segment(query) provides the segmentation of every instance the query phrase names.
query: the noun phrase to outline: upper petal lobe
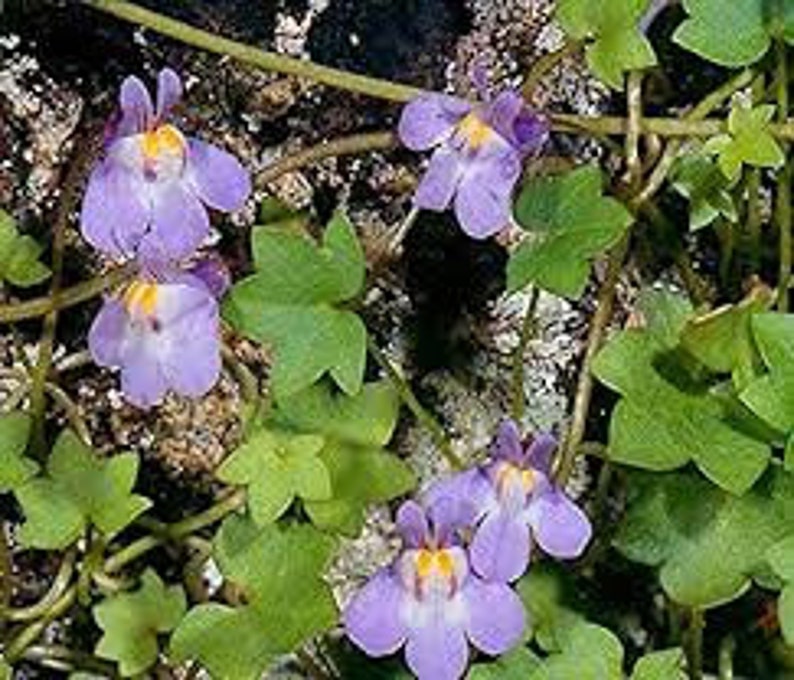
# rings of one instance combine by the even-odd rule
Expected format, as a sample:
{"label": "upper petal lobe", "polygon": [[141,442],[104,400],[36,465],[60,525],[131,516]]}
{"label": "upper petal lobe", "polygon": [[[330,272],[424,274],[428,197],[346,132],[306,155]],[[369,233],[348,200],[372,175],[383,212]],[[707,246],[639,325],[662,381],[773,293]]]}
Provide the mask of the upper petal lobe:
{"label": "upper petal lobe", "polygon": [[434,93],[425,93],[408,103],[403,109],[398,126],[398,135],[403,144],[411,150],[419,151],[428,149],[440,143],[452,133],[456,124],[471,110],[472,105],[464,100],[446,95]]}

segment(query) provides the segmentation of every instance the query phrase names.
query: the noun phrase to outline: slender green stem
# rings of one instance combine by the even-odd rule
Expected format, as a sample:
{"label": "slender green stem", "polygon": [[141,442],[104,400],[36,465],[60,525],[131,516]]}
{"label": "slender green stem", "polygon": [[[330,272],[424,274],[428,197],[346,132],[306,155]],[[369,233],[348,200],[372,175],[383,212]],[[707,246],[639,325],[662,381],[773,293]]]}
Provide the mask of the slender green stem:
{"label": "slender green stem", "polygon": [[[75,206],[78,202],[84,178],[99,146],[99,137],[92,132],[85,135],[89,142],[78,146],[70,161],[65,177],[61,194],[53,224],[52,259],[52,277],[50,289],[50,298],[57,297],[61,288],[67,229]],[[58,316],[58,308],[53,308],[45,315],[37,362],[31,375],[32,381],[30,396],[32,426],[29,450],[33,457],[42,460],[46,457],[47,445],[44,431],[46,398],[46,383],[52,363]],[[85,125],[80,125],[77,129],[83,129]]]}
{"label": "slender green stem", "polygon": [[8,663],[15,663],[30,645],[39,637],[49,624],[70,609],[77,599],[77,587],[71,585],[49,609],[43,617],[27,626],[14,638],[9,642],[4,651],[4,657]]}
{"label": "slender green stem", "polygon": [[108,290],[119,285],[129,278],[134,270],[133,264],[116,268],[101,276],[80,283],[72,287],[61,290],[55,295],[49,295],[22,302],[0,305],[0,324],[9,323],[30,319],[46,315],[55,310],[60,311],[87,301]]}
{"label": "slender green stem", "polygon": [[629,239],[628,234],[610,251],[607,262],[607,271],[603,282],[600,286],[596,310],[592,317],[582,366],[580,370],[574,402],[573,416],[570,427],[563,443],[561,455],[557,469],[557,479],[563,484],[567,481],[572,471],[579,446],[584,437],[593,387],[592,365],[596,355],[602,344],[612,313],[616,289],[623,262],[628,251]]}
{"label": "slender green stem", "polygon": [[382,351],[377,346],[372,338],[368,337],[367,344],[370,354],[385,373],[397,391],[400,398],[414,415],[419,423],[423,425],[429,432],[434,442],[453,469],[460,469],[464,468],[464,463],[452,448],[451,444],[439,422],[421,405],[408,383]]}
{"label": "slender green stem", "polygon": [[514,420],[520,423],[524,416],[526,403],[525,396],[525,359],[526,349],[534,333],[536,325],[535,318],[539,296],[539,290],[536,286],[531,289],[525,312],[519,337],[519,341],[514,351],[512,359],[511,402],[511,414]]}
{"label": "slender green stem", "polygon": [[117,677],[117,668],[113,663],[83,652],[59,645],[34,645],[27,648],[23,655],[24,660],[60,671],[71,671],[80,670],[110,678]]}
{"label": "slender green stem", "polygon": [[522,94],[525,98],[529,99],[544,77],[554,69],[558,65],[567,58],[582,50],[583,43],[580,41],[569,41],[564,43],[562,47],[552,52],[543,55],[534,62],[525,79],[522,88]]}
{"label": "slender green stem", "polygon": [[[778,309],[785,313],[789,308],[789,290],[792,277],[792,250],[794,246],[792,239],[792,181],[794,180],[789,157],[777,177],[776,217],[779,233],[779,244]],[[790,106],[788,85],[789,81],[788,54],[787,47],[782,39],[776,42],[777,62],[777,113],[779,121],[787,119]],[[789,156],[790,144],[784,144],[785,153]]]}
{"label": "slender green stem", "polygon": [[627,176],[627,185],[632,193],[636,192],[641,181],[643,165],[639,150],[639,144],[643,120],[642,103],[642,82],[643,74],[638,71],[630,71],[627,80],[627,99],[628,121],[625,142],[625,149]]}
{"label": "slender green stem", "polygon": [[358,154],[366,151],[391,149],[396,146],[398,141],[396,135],[390,131],[355,134],[327,141],[322,141],[316,145],[281,158],[266,167],[256,178],[257,185],[261,186],[273,181],[284,174],[318,162],[327,158]]}
{"label": "slender green stem", "polygon": [[684,638],[684,650],[687,661],[687,672],[689,680],[703,680],[702,655],[703,635],[703,631],[705,627],[705,619],[703,611],[693,607],[689,612],[689,621]]}
{"label": "slender green stem", "polygon": [[417,88],[361,75],[266,51],[224,38],[122,0],[84,0],[84,4],[123,20],[149,28],[161,34],[214,53],[229,56],[241,62],[252,65],[264,70],[302,77],[334,87],[392,101],[402,102],[412,99],[421,91]]}
{"label": "slender green stem", "polygon": [[178,539],[198,531],[221,520],[226,516],[236,511],[244,505],[246,500],[246,494],[244,489],[237,489],[203,512],[168,526],[167,534],[170,539]]}
{"label": "slender green stem", "polygon": [[736,648],[736,641],[733,635],[728,634],[722,640],[719,647],[718,668],[719,680],[734,680],[733,658]]}
{"label": "slender green stem", "polygon": [[2,617],[10,621],[29,621],[43,616],[60,598],[70,584],[75,569],[76,551],[70,550],[64,556],[57,573],[47,593],[37,602],[29,606],[15,609],[7,609],[2,612]]}
{"label": "slender green stem", "polygon": [[151,550],[161,545],[165,542],[164,538],[159,536],[147,535],[126,546],[108,558],[104,563],[103,572],[107,574],[112,574],[118,571],[125,566]]}

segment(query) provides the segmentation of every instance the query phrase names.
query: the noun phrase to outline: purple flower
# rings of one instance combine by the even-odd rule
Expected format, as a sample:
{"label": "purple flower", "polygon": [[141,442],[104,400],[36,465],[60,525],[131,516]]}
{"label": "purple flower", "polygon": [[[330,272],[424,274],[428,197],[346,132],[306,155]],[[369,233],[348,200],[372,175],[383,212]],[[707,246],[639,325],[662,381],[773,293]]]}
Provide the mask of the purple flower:
{"label": "purple flower", "polygon": [[419,680],[456,680],[464,674],[469,656],[468,642],[489,655],[502,654],[521,640],[525,624],[525,615],[521,601],[509,586],[499,583],[489,583],[470,572],[466,551],[454,540],[455,518],[450,515],[450,506],[438,503],[428,517],[418,504],[408,500],[398,511],[397,524],[404,543],[404,550],[392,565],[379,571],[355,596],[343,614],[346,631],[351,640],[371,656],[393,655],[404,644],[407,664]]}
{"label": "purple flower", "polygon": [[218,303],[204,282],[190,274],[173,274],[160,280],[145,276],[128,285],[120,295],[108,298],[94,321],[89,333],[88,342],[91,354],[96,364],[121,370],[121,388],[127,399],[135,405],[145,408],[156,404],[169,389],[184,396],[198,397],[209,391],[217,381],[221,371],[219,316]]}
{"label": "purple flower", "polygon": [[574,558],[580,555],[591,538],[592,530],[588,517],[550,479],[551,456],[557,444],[552,435],[540,434],[525,450],[514,422],[504,421],[492,450],[492,461],[486,465],[459,474],[439,482],[428,491],[426,500],[431,506],[437,502],[456,504],[461,515],[476,528],[470,548],[472,568],[484,578],[495,581],[509,582],[521,576],[528,566],[533,538],[547,554],[561,558]]}
{"label": "purple flower", "polygon": [[500,231],[510,222],[512,190],[520,177],[523,157],[539,152],[548,137],[549,126],[546,120],[530,109],[518,93],[507,89],[488,102],[476,105],[459,98],[433,93],[425,93],[410,102],[403,110],[398,129],[400,140],[410,149],[420,151],[435,148],[428,168],[414,196],[416,207],[443,212],[454,202],[454,210],[464,232],[473,238],[484,239]]}
{"label": "purple flower", "polygon": [[123,82],[120,93],[120,116],[110,127],[104,156],[91,173],[81,211],[81,227],[84,237],[95,247],[109,256],[120,258],[139,256],[144,259],[175,260],[187,257],[198,247],[208,234],[210,223],[205,205],[223,211],[238,210],[243,204],[251,190],[249,174],[233,156],[209,144],[185,136],[165,119],[182,94],[182,84],[178,75],[169,68],[159,72],[156,109],[142,81],[132,75]]}

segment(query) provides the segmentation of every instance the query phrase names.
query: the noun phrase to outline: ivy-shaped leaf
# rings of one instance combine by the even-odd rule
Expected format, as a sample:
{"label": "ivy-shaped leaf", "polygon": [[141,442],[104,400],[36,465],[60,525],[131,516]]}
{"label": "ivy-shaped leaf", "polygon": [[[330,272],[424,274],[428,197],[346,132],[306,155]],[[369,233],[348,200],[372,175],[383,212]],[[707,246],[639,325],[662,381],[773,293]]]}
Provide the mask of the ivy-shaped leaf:
{"label": "ivy-shaped leaf", "polygon": [[715,136],[708,140],[703,150],[717,155],[717,162],[722,172],[730,181],[734,181],[739,177],[743,164],[756,167],[779,168],[785,163],[785,154],[769,130],[769,125],[775,113],[775,107],[771,105],[760,105],[752,108],[735,101],[728,118],[728,133]]}
{"label": "ivy-shaped leaf", "polygon": [[528,680],[542,661],[526,647],[521,646],[488,663],[479,663],[473,666],[467,676],[467,680]]}
{"label": "ivy-shaped leaf", "polygon": [[321,577],[336,543],[308,525],[280,526],[274,523],[261,529],[245,518],[231,517],[224,522],[214,542],[216,560],[224,577],[242,589],[245,604],[236,608],[215,603],[200,605],[190,610],[172,637],[171,650],[179,660],[196,659],[216,678],[257,679],[276,656],[287,653],[314,636],[329,628],[336,622],[337,612],[331,592]]}
{"label": "ivy-shaped leaf", "polygon": [[720,216],[734,223],[739,219],[729,188],[731,184],[715,162],[707,157],[699,155],[685,155],[678,159],[671,173],[672,188],[689,200],[690,228],[693,232],[707,226]]}
{"label": "ivy-shaped leaf", "polygon": [[768,51],[773,37],[781,37],[794,45],[794,5],[788,0],[700,0],[683,0],[683,5],[689,16],[678,28],[673,36],[673,40],[683,47],[714,63],[729,67],[740,67],[755,63]]}
{"label": "ivy-shaped leaf", "polygon": [[14,220],[9,214],[0,209],[0,279],[19,287],[28,287],[41,283],[47,279],[51,273],[50,269],[39,260],[44,248],[30,236],[18,234]]}
{"label": "ivy-shaped leaf", "polygon": [[742,401],[757,415],[779,431],[787,435],[794,432],[794,315],[788,314],[765,313],[753,315],[752,324],[754,338],[765,364],[770,372],[754,380],[741,394]]}
{"label": "ivy-shaped leaf", "polygon": [[619,240],[633,220],[632,216],[617,200],[602,196],[602,172],[595,166],[586,166],[564,175],[539,177],[530,181],[519,196],[515,210],[516,218],[522,227],[532,232],[510,257],[507,269],[508,289],[514,292],[531,282],[555,294],[575,298],[580,297],[586,284],[590,269],[590,260],[599,255]]}
{"label": "ivy-shaped leaf", "polygon": [[299,435],[273,430],[261,429],[227,459],[219,469],[217,475],[221,481],[247,486],[248,504],[254,519],[261,526],[275,521],[288,509],[296,496],[308,501],[321,501],[331,499],[331,484],[328,470],[318,454],[324,445],[324,438],[313,435]]}
{"label": "ivy-shaped leaf", "polygon": [[791,474],[772,469],[761,483],[745,495],[737,497],[707,484],[703,479],[691,474],[677,473],[650,475],[636,473],[630,478],[628,508],[614,543],[629,559],[660,568],[660,578],[663,588],[672,599],[683,605],[703,608],[717,606],[735,599],[749,587],[752,575],[763,570],[766,564],[765,552],[790,532],[794,515],[794,480]]}
{"label": "ivy-shaped leaf", "polygon": [[101,459],[70,430],[65,430],[58,438],[51,454],[45,476],[31,480],[18,489],[16,493],[27,520],[20,529],[20,539],[25,546],[43,549],[58,549],[65,548],[79,538],[90,522],[108,537],[112,537],[150,506],[148,499],[131,493],[137,475],[138,457],[132,453]]}
{"label": "ivy-shaped leaf", "polygon": [[636,662],[630,680],[684,680],[687,676],[685,669],[685,658],[683,652],[679,647],[671,649],[655,651],[645,655]]}
{"label": "ivy-shaped leaf", "polygon": [[732,373],[733,382],[737,389],[741,389],[756,376],[758,360],[751,328],[751,320],[755,313],[769,309],[774,301],[774,292],[769,287],[759,283],[748,294],[742,301],[734,305],[726,305],[708,313],[688,319],[681,333],[681,346],[712,371],[716,373]]}
{"label": "ivy-shaped leaf", "polygon": [[679,337],[692,310],[683,299],[668,293],[654,292],[643,299],[648,327],[628,329],[617,335],[597,356],[593,368],[597,379],[622,395],[612,414],[609,433],[609,456],[614,461],[646,469],[659,471],[677,469],[692,460],[709,479],[723,488],[737,494],[746,492],[766,469],[771,453],[768,445],[740,428],[733,413],[738,403],[730,394],[722,394],[706,381],[701,383],[694,378],[677,350]]}
{"label": "ivy-shaped leaf", "polygon": [[308,237],[290,227],[256,227],[252,239],[256,273],[234,286],[225,306],[225,317],[239,330],[255,340],[271,343],[275,351],[275,362],[271,375],[273,390],[277,399],[282,399],[312,384],[327,371],[345,393],[354,394],[361,388],[366,354],[366,330],[360,318],[353,312],[339,307],[360,293],[364,282],[365,268],[364,256],[352,226],[343,216],[337,215],[326,228],[322,246],[318,246]]}
{"label": "ivy-shaped leaf", "polygon": [[306,501],[305,508],[314,523],[322,529],[354,535],[360,530],[366,505],[387,501],[406,493],[415,487],[415,477],[403,461],[383,449],[391,438],[398,416],[399,402],[393,389],[388,383],[371,383],[365,385],[357,396],[349,397],[342,394],[332,395],[325,385],[317,385],[280,403],[273,418],[274,424],[303,433],[319,435],[325,437],[325,445],[319,455],[329,472],[331,481],[331,498],[323,501]]}
{"label": "ivy-shaped leaf", "polygon": [[30,430],[30,418],[27,414],[20,412],[12,412],[12,413],[0,415],[0,494],[16,489],[36,474],[38,467],[34,461],[24,456],[28,441]]}
{"label": "ivy-shaped leaf", "polygon": [[569,680],[573,678],[580,680],[624,680],[622,668],[624,651],[620,640],[610,631],[602,627],[582,621],[571,629],[565,640],[560,651],[549,656],[528,676],[527,680]]}
{"label": "ivy-shaped leaf", "polygon": [[794,535],[790,535],[770,548],[767,553],[767,558],[775,574],[783,580],[784,584],[778,602],[777,613],[783,635],[789,644],[794,644]]}
{"label": "ivy-shaped leaf", "polygon": [[125,592],[105,599],[93,608],[93,615],[103,634],[96,647],[96,655],[117,662],[122,676],[127,677],[139,675],[155,663],[159,652],[158,635],[173,631],[186,613],[186,601],[183,589],[178,585],[166,587],[155,571],[149,569],[142,575],[140,588],[133,592]]}
{"label": "ivy-shaped leaf", "polygon": [[652,46],[639,28],[638,23],[648,4],[647,0],[600,0],[596,3],[589,0],[559,0],[557,17],[566,33],[575,40],[593,39],[586,49],[587,63],[595,75],[616,90],[622,89],[626,71],[654,66],[657,62]]}

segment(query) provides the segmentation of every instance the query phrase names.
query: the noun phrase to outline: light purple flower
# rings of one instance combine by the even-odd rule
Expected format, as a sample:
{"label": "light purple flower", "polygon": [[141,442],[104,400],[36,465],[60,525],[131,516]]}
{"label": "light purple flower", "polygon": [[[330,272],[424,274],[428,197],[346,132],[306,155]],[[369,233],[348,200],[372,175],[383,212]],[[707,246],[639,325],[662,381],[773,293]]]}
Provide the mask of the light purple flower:
{"label": "light purple flower", "polygon": [[458,513],[476,527],[470,548],[470,556],[473,569],[484,578],[495,581],[510,582],[521,576],[529,564],[532,540],[536,541],[546,553],[559,558],[574,558],[579,556],[590,541],[593,529],[585,513],[550,479],[551,456],[558,443],[550,434],[540,434],[525,449],[514,421],[504,421],[492,450],[492,460],[488,464],[453,476],[434,485],[428,492],[426,500],[431,507],[438,502],[456,505]]}
{"label": "light purple flower", "polygon": [[463,231],[473,238],[484,239],[502,230],[510,221],[512,192],[521,175],[522,161],[526,156],[539,153],[548,136],[549,126],[547,121],[528,107],[517,91],[505,90],[487,103],[473,104],[460,98],[434,93],[425,93],[410,102],[403,110],[398,129],[399,136],[404,145],[413,150],[420,151],[435,148],[428,168],[414,196],[414,203],[419,208],[443,212],[452,205]]}
{"label": "light purple flower", "polygon": [[429,517],[416,502],[408,501],[398,511],[397,524],[404,542],[404,550],[392,565],[379,571],[357,594],[344,612],[344,625],[351,640],[368,654],[375,657],[393,654],[404,645],[407,665],[420,680],[456,680],[464,675],[469,657],[468,641],[488,655],[502,654],[521,640],[525,624],[525,614],[521,601],[508,585],[484,581],[470,571],[466,552],[455,540],[456,519],[450,513],[451,506],[438,503]]}
{"label": "light purple flower", "polygon": [[91,172],[81,211],[81,230],[88,242],[107,255],[117,258],[139,257],[161,261],[176,260],[189,256],[207,236],[210,225],[205,205],[223,211],[237,210],[243,205],[251,190],[249,174],[233,156],[209,144],[185,136],[167,121],[168,114],[182,96],[182,84],[178,75],[169,68],[159,72],[156,109],[144,84],[132,75],[122,83],[119,100],[121,113],[109,130],[104,157]]}
{"label": "light purple flower", "polygon": [[145,408],[158,403],[169,389],[184,396],[199,397],[209,391],[217,381],[221,371],[219,314],[218,303],[204,282],[188,274],[175,274],[160,280],[145,276],[129,284],[121,294],[108,298],[95,319],[89,333],[88,342],[93,361],[102,366],[121,369],[121,391],[132,404]]}

